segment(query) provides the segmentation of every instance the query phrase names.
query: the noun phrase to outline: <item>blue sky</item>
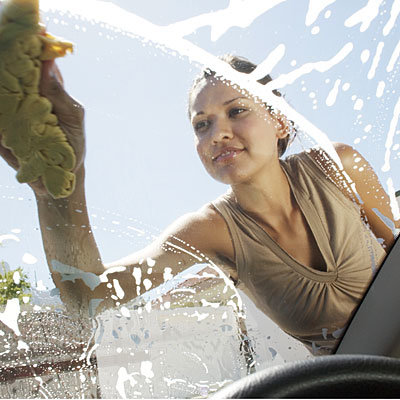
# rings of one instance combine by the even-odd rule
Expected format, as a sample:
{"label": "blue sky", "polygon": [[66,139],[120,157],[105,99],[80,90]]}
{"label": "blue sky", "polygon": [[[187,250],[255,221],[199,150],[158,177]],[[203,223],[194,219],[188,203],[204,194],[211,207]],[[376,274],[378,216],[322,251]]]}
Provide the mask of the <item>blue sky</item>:
{"label": "blue sky", "polygon": [[[84,18],[56,10],[42,14],[50,33],[64,37],[75,43],[75,53],[59,61],[68,91],[86,107],[87,157],[87,198],[96,236],[104,261],[111,261],[144,246],[156,234],[180,215],[195,210],[225,191],[226,187],[212,180],[204,170],[195,152],[191,127],[186,115],[188,89],[199,68],[185,56],[174,55],[172,51],[161,51],[155,46],[112,30],[98,22],[90,21],[90,13]],[[382,32],[390,17],[393,1],[382,1],[378,14],[364,32],[360,32],[360,23],[348,28],[344,21],[368,4],[368,0],[338,0],[327,6],[310,26],[305,24],[309,0],[286,0],[261,15],[245,28],[234,26],[216,40],[211,40],[211,26],[200,27],[185,38],[214,55],[233,53],[244,56],[256,63],[262,62],[278,45],[285,44],[285,55],[272,71],[274,77],[287,73],[307,63],[329,60],[347,43],[353,43],[353,50],[343,61],[325,72],[312,71],[282,89],[288,103],[332,139],[353,145],[371,162],[385,187],[388,177],[392,178],[396,189],[400,189],[399,127],[395,128],[388,172],[383,172],[385,144],[399,93],[399,61],[389,73],[387,66],[400,37],[398,21],[386,37]],[[35,265],[22,265],[31,276],[35,268],[40,279],[50,282],[42,251],[33,197],[27,187],[17,184],[13,172],[0,162],[3,234],[21,228],[19,243],[8,243],[3,250],[10,264],[16,265],[26,251],[39,259]],[[126,10],[159,25],[168,25],[191,17],[224,9],[230,4],[228,0],[185,1],[181,0],[115,0],[111,2]],[[383,42],[382,53],[373,78],[368,79],[379,42]],[[298,151],[314,143],[302,133],[291,151]],[[325,105],[328,94],[340,79],[336,102],[331,106]],[[375,96],[379,81],[386,83],[382,97]],[[353,108],[358,98],[364,102],[361,111]],[[370,53],[364,64],[360,57]]]}

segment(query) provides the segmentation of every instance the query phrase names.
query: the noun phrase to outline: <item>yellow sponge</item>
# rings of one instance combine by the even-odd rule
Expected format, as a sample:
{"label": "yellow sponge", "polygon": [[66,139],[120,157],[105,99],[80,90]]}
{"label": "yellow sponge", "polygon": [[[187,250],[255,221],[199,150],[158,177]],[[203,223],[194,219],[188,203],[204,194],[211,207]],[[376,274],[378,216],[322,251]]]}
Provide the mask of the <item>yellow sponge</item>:
{"label": "yellow sponge", "polygon": [[1,144],[10,150],[17,159],[19,164],[17,179],[20,183],[29,183],[41,179],[47,190],[53,198],[63,198],[68,196],[73,192],[75,185],[75,176],[72,171],[76,163],[76,157],[73,149],[68,142],[66,136],[58,125],[58,119],[52,112],[52,105],[49,100],[39,94],[39,85],[42,61],[64,56],[67,51],[72,52],[72,44],[58,39],[46,33],[43,26],[39,22],[39,7],[38,0],[8,0],[2,7],[0,17],[0,124]]}

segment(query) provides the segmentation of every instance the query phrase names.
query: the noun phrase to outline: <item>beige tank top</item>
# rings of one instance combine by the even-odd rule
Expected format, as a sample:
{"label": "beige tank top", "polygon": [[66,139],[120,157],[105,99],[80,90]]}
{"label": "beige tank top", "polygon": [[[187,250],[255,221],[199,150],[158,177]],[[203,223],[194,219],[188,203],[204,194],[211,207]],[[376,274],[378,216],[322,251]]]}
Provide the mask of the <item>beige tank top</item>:
{"label": "beige tank top", "polygon": [[313,233],[325,262],[324,271],[320,271],[299,263],[281,248],[255,220],[245,213],[236,202],[231,191],[220,197],[212,203],[225,220],[229,229],[233,244],[238,275],[238,284],[260,309],[286,332],[304,343],[312,353],[317,355],[330,353],[335,347],[352,313],[362,297],[376,269],[384,259],[385,252],[375,237],[362,220],[359,206],[347,198],[319,167],[307,152],[290,156],[281,163],[295,197]]}

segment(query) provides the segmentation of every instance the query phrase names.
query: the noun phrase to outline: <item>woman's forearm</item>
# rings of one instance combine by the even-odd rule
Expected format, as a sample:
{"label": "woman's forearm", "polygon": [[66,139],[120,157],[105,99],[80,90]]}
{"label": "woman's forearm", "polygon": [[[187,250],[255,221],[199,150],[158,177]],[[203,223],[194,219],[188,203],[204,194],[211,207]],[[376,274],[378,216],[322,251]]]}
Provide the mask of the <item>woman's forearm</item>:
{"label": "woman's forearm", "polygon": [[53,265],[55,261],[64,265],[75,267],[82,271],[100,274],[105,271],[101,259],[92,231],[87,210],[84,187],[84,168],[82,167],[77,173],[77,186],[73,194],[67,198],[55,200],[49,196],[37,196],[37,203],[39,219],[45,253],[50,270],[53,272]]}

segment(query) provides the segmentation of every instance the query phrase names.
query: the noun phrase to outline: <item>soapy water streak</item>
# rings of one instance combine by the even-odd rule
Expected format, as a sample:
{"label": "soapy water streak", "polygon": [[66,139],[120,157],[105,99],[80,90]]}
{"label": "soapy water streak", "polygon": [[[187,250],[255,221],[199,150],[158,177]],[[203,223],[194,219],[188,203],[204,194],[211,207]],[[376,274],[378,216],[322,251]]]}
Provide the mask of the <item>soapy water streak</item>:
{"label": "soapy water streak", "polygon": [[392,6],[390,14],[390,18],[387,23],[384,27],[382,32],[385,37],[389,34],[393,27],[399,14],[400,14],[400,0],[394,0]]}
{"label": "soapy water streak", "polygon": [[273,68],[281,61],[285,54],[285,44],[280,44],[273,50],[270,53],[264,61],[260,63],[250,75],[256,81],[261,79],[272,72]]}
{"label": "soapy water streak", "polygon": [[383,1],[384,0],[369,0],[366,6],[361,9],[348,18],[345,22],[345,27],[352,27],[360,23],[360,32],[365,32],[369,27],[372,21],[375,19],[379,12],[379,8]]}
{"label": "soapy water streak", "polygon": [[236,0],[230,0],[228,7],[222,10],[212,12],[199,15],[170,25],[166,27],[168,31],[180,38],[192,33],[200,27],[207,26],[211,26],[211,40],[216,41],[232,27],[238,27],[245,28],[251,25],[255,19],[264,13],[287,0],[250,1]]}
{"label": "soapy water streak", "polygon": [[[122,272],[126,271],[126,267],[122,266],[118,266],[107,269],[104,273],[99,276],[93,273],[83,271],[78,268],[64,264],[56,260],[52,260],[52,267],[54,271],[60,273],[62,281],[69,281],[74,282],[77,280],[82,280],[90,289],[92,291],[102,283],[109,283],[108,275],[117,272]],[[198,255],[191,251],[189,251],[184,248],[168,242],[168,245],[173,247],[188,254],[199,261],[203,261],[203,260],[209,264],[217,274],[217,276],[212,276],[223,280],[225,286],[224,293],[228,287],[235,293],[231,297],[230,303],[238,314],[239,316],[244,317],[242,300],[233,283],[214,262],[202,254],[203,258],[198,257]],[[102,303],[102,299],[96,299],[91,301],[89,312],[90,316],[95,316],[97,307]],[[124,297],[124,293],[117,280],[113,279],[113,284],[118,298],[121,299]],[[139,268],[134,268],[132,275],[136,281],[136,285],[139,286],[141,282],[141,275],[137,275]],[[188,273],[183,273],[185,279],[194,278],[199,278],[199,276]],[[172,279],[168,274],[164,274],[164,281],[166,282]]]}
{"label": "soapy water streak", "polygon": [[[298,112],[288,105],[284,98],[275,96],[272,92],[277,86],[282,87],[315,69],[325,72],[345,58],[351,51],[353,47],[352,43],[347,43],[331,60],[313,64],[309,63],[293,73],[286,76],[279,77],[268,85],[263,86],[252,77],[233,70],[228,64],[182,37],[178,36],[168,27],[159,26],[148,21],[113,4],[94,0],[88,0],[84,2],[77,0],[71,0],[67,2],[62,0],[41,0],[41,7],[42,11],[67,11],[96,22],[101,22],[110,26],[153,42],[157,43],[161,50],[173,50],[186,57],[191,61],[207,67],[215,71],[226,80],[243,88],[262,101],[268,103],[275,109],[279,110],[291,120],[295,122],[299,129],[304,131],[327,151],[331,158],[342,168],[341,162],[330,141],[326,134],[319,129]],[[242,3],[248,5],[249,1]]]}
{"label": "soapy water streak", "polygon": [[373,59],[370,69],[368,73],[367,77],[369,80],[373,78],[374,78],[376,71],[377,67],[378,67],[381,56],[384,46],[384,42],[379,42],[377,46],[376,52]]}
{"label": "soapy water streak", "polygon": [[[307,63],[293,71],[279,76],[267,85],[261,85],[254,79],[259,73],[246,75],[234,70],[226,63],[182,37],[193,32],[200,27],[210,25],[215,30],[219,26],[218,31],[214,31],[213,38],[218,38],[232,26],[240,26],[236,19],[229,22],[227,15],[238,15],[248,21],[243,25],[249,24],[258,16],[286,0],[272,1],[262,7],[259,2],[231,0],[228,7],[221,11],[196,17],[197,19],[190,24],[185,21],[164,27],[152,23],[111,3],[95,0],[88,0],[84,2],[77,0],[42,0],[40,6],[43,11],[68,11],[81,17],[103,23],[141,38],[152,41],[163,51],[173,50],[186,57],[191,61],[207,67],[215,71],[226,80],[243,88],[260,100],[269,104],[275,109],[279,110],[297,125],[298,129],[305,132],[318,144],[323,148],[342,170],[343,166],[327,135],[289,105],[283,97],[277,97],[272,93],[272,89],[279,89],[291,83],[314,70],[325,72],[344,60],[352,51],[354,47],[353,42],[348,42],[334,55],[329,60],[311,63]],[[345,21],[345,27],[352,27],[360,23],[360,32],[366,31],[379,12],[379,8],[383,0],[369,0],[368,4],[356,12]],[[307,15],[307,23],[317,18],[324,5],[328,5],[328,1],[319,4],[314,1],[310,0]],[[265,62],[268,68],[275,66],[284,50],[283,45],[275,49],[272,55],[268,56]],[[378,46],[369,75],[370,80],[375,73],[383,46],[382,41]],[[396,14],[397,8],[392,8],[392,20]]]}
{"label": "soapy water streak", "polygon": [[[392,213],[395,219],[399,219],[400,217],[400,213],[399,204],[397,201],[396,196],[396,192],[391,178],[388,178],[387,183],[388,190],[388,194],[392,201],[391,200]],[[398,234],[400,231],[400,229],[398,229],[397,232]]]}
{"label": "soapy water streak", "polygon": [[386,172],[390,170],[390,156],[394,138],[397,124],[398,125],[400,113],[400,97],[399,97],[395,106],[394,105],[393,115],[390,124],[389,130],[386,141],[385,146],[386,150],[385,155],[384,164],[381,168],[383,172]]}
{"label": "soapy water streak", "polygon": [[312,25],[317,19],[320,13],[328,6],[336,1],[337,0],[310,0],[309,3],[309,7],[306,16],[305,25],[308,26]]}
{"label": "soapy water streak", "polygon": [[[400,55],[400,40],[399,40],[393,52],[386,68],[387,73],[388,72],[391,72],[393,69]],[[400,0],[399,1],[400,3]]]}

